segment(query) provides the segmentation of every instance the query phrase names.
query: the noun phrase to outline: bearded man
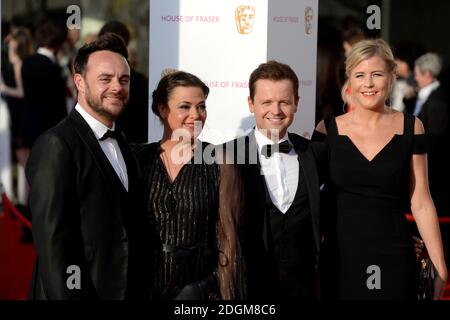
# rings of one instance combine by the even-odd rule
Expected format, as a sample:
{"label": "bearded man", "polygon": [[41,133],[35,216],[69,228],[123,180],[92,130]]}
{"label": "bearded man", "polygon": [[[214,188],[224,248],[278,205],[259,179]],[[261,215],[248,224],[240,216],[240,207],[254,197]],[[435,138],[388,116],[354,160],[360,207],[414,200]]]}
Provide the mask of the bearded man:
{"label": "bearded man", "polygon": [[151,273],[152,250],[151,225],[145,215],[137,166],[123,135],[114,122],[126,106],[129,98],[130,68],[127,59],[127,48],[119,36],[109,33],[82,47],[74,60],[74,78],[78,91],[78,103],[68,117],[38,138],[33,148],[25,171],[30,184],[30,207],[32,215],[32,229],[37,255],[30,297],[36,299],[121,299],[144,298],[149,296]]}

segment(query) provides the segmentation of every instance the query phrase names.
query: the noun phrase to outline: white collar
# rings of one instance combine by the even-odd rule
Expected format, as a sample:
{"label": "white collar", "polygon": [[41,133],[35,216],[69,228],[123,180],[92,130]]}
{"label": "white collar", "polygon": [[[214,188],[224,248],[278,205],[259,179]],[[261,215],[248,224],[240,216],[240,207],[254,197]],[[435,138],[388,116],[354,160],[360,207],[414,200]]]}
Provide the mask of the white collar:
{"label": "white collar", "polygon": [[51,50],[48,49],[43,47],[39,47],[37,50],[37,53],[43,55],[47,57],[54,63],[56,62],[56,58],[54,54]]}
{"label": "white collar", "polygon": [[[257,128],[253,131],[255,131],[255,137],[258,147],[260,153],[261,153],[262,147],[265,145],[270,145],[275,143],[270,139],[260,132],[260,129]],[[280,143],[287,140],[288,141],[290,142],[288,137],[288,133],[286,132],[284,136],[280,139],[279,139],[278,143]]]}
{"label": "white collar", "polygon": [[433,91],[437,89],[440,85],[440,82],[436,80],[419,90],[418,97],[419,100],[422,101],[426,101]]}
{"label": "white collar", "polygon": [[110,130],[114,131],[115,127],[115,123],[113,121],[113,124],[112,129],[109,128],[101,122],[93,117],[78,103],[75,107],[75,108],[80,114],[88,124],[94,133],[97,139],[99,139],[109,130]]}

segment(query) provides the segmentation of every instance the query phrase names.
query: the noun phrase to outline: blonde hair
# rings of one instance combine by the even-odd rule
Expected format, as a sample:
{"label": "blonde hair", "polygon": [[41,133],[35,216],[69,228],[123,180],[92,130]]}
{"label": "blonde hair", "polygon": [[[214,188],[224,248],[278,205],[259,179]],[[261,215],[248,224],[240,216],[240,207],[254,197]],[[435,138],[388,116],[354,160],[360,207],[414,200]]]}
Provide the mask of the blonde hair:
{"label": "blonde hair", "polygon": [[371,58],[377,56],[384,60],[387,66],[389,72],[392,75],[391,80],[389,83],[389,93],[391,93],[395,80],[396,63],[395,62],[393,53],[389,45],[385,40],[380,38],[376,39],[369,39],[360,41],[356,43],[353,47],[351,52],[347,58],[345,64],[345,68],[347,79],[341,91],[342,100],[346,101],[347,91],[349,86],[348,79],[350,76],[353,69],[363,61]]}

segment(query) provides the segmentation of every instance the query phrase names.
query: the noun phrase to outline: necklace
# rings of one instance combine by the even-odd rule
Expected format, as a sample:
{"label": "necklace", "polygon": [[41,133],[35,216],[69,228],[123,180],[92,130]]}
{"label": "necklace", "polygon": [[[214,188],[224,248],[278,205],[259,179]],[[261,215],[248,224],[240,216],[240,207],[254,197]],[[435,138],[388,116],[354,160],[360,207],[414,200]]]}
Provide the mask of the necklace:
{"label": "necklace", "polygon": [[[172,182],[174,181],[184,165],[185,165],[185,161],[179,161],[175,163],[174,162],[170,160],[168,154],[172,152],[171,148],[169,153],[169,148],[162,150],[161,158],[163,162],[163,163],[167,170],[166,170],[169,176],[170,181]],[[190,154],[189,158],[189,160],[191,156]]]}
{"label": "necklace", "polygon": [[172,164],[169,160],[167,155],[167,151],[163,151],[161,157],[164,165],[166,169],[167,174],[168,173],[169,179],[172,183],[175,179],[175,176],[172,169]]}

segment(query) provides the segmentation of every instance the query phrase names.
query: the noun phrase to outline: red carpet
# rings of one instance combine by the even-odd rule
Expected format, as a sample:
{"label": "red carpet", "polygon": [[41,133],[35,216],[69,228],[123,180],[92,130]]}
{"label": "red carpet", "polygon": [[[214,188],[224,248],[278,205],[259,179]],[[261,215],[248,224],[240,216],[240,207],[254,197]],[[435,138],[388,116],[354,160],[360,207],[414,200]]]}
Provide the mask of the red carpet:
{"label": "red carpet", "polygon": [[[22,223],[9,212],[5,215],[2,211],[0,206],[0,300],[20,300],[27,299],[33,266],[35,258],[35,251],[33,245],[28,243],[22,243],[21,239],[22,235]],[[446,288],[445,300],[450,300],[450,279]]]}
{"label": "red carpet", "polygon": [[0,300],[20,300],[27,299],[33,266],[35,258],[35,251],[33,245],[28,243],[22,243],[21,239],[22,231],[22,223],[13,217],[6,218],[4,213],[0,212]]}

